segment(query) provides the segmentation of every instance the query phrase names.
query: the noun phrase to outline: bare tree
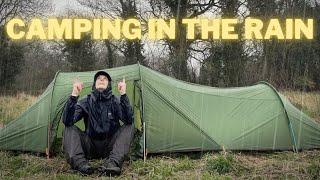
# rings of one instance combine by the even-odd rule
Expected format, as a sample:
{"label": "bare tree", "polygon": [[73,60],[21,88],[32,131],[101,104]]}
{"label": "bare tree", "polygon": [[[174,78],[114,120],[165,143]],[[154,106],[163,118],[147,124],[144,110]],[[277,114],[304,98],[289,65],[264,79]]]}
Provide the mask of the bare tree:
{"label": "bare tree", "polygon": [[[110,1],[96,0],[98,1],[92,0],[78,0],[79,3],[84,6],[90,8],[93,15],[97,16],[101,15],[105,17],[112,18],[120,17],[124,19],[131,18],[137,18],[139,15],[139,11],[137,8],[137,4],[136,0],[124,0]],[[143,45],[141,40],[127,40],[122,40],[117,41],[113,40],[105,40],[105,44],[107,48],[108,52],[106,63],[109,67],[113,67],[115,64],[115,59],[113,54],[117,53],[121,53],[125,59],[124,61],[124,65],[133,64],[139,62],[146,65],[145,58],[143,55]]]}
{"label": "bare tree", "polygon": [[19,74],[24,64],[24,48],[26,44],[25,42],[18,42],[12,41],[7,37],[4,26],[7,21],[12,18],[18,16],[27,19],[33,16],[44,15],[48,10],[51,6],[50,1],[42,0],[35,1],[25,0],[0,0],[0,51],[0,80],[1,82],[0,89],[4,90],[7,89],[11,89],[14,84],[15,78],[17,74]]}
{"label": "bare tree", "polygon": [[49,8],[50,10],[52,5],[51,3],[53,2],[46,0],[38,0],[34,1],[26,0],[1,0],[0,3],[0,24],[4,24],[7,20],[13,17],[18,16],[26,18],[34,16],[45,15],[48,11]]}
{"label": "bare tree", "polygon": [[[166,0],[148,0],[151,7],[150,13],[155,17],[170,18],[176,18],[176,32],[174,40],[165,40],[166,45],[168,46],[169,51],[169,64],[170,74],[179,79],[189,81],[195,81],[195,78],[192,78],[191,74],[188,67],[188,61],[191,57],[194,50],[191,46],[196,40],[186,40],[186,27],[182,23],[182,19],[187,18],[193,18],[208,12],[212,11],[219,6],[219,2],[214,0],[180,0],[176,1]],[[196,58],[195,56],[192,58]]]}

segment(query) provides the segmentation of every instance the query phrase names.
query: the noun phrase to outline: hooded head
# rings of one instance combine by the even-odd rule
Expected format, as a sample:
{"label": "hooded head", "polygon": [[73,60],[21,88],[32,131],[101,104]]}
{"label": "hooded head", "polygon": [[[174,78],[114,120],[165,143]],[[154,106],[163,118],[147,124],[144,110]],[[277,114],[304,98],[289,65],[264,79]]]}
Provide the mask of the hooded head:
{"label": "hooded head", "polygon": [[92,85],[92,90],[93,90],[97,89],[102,91],[102,90],[106,89],[110,86],[111,88],[111,82],[112,80],[110,76],[107,72],[103,71],[99,71],[95,74],[94,78],[93,87]]}
{"label": "hooded head", "polygon": [[110,76],[107,72],[103,71],[99,71],[95,74],[94,79],[94,81],[92,87],[92,93],[95,98],[95,99],[104,100],[108,100],[112,95],[111,80],[112,80]]}

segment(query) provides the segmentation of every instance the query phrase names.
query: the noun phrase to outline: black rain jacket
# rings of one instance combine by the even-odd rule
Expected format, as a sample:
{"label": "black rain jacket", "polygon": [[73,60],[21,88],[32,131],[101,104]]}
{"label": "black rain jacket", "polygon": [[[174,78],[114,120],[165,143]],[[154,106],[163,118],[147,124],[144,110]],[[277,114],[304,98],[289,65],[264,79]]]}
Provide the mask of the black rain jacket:
{"label": "black rain jacket", "polygon": [[63,116],[63,122],[65,126],[71,126],[83,118],[84,119],[85,129],[86,134],[93,138],[100,139],[106,138],[107,136],[111,136],[117,131],[120,126],[119,120],[126,124],[133,124],[133,113],[132,108],[129,102],[128,96],[125,94],[120,96],[120,99],[113,95],[111,87],[109,84],[108,88],[101,92],[99,91],[93,86],[93,91],[84,98],[78,102],[78,97],[70,96],[65,106]]}

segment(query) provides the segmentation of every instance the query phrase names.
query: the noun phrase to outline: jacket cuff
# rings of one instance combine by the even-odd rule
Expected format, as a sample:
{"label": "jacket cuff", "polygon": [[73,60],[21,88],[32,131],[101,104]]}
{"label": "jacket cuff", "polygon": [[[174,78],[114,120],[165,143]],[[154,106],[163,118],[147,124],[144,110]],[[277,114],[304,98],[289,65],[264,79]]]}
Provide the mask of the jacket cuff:
{"label": "jacket cuff", "polygon": [[127,94],[124,94],[120,96],[120,100],[128,100],[128,98]]}
{"label": "jacket cuff", "polygon": [[71,94],[70,99],[73,101],[77,101],[79,97],[80,96],[72,96]]}

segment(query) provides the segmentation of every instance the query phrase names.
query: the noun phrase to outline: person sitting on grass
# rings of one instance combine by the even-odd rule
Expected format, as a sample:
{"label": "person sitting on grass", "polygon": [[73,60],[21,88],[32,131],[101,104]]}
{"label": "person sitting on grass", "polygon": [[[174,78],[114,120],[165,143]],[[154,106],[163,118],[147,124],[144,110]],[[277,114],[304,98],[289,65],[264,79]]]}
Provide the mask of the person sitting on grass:
{"label": "person sitting on grass", "polygon": [[[78,101],[79,95],[84,85],[79,81],[74,83],[71,95],[66,103],[62,119],[65,126],[63,134],[63,147],[66,159],[71,166],[71,168],[78,171],[82,174],[91,175],[95,170],[88,162],[89,159],[104,158],[103,162],[98,168],[99,172],[106,175],[118,175],[121,173],[121,169],[125,156],[128,154],[131,142],[133,138],[133,112],[127,95],[126,94],[126,84],[124,78],[122,82],[118,83],[118,90],[121,94],[120,99],[112,94],[111,82],[112,80],[109,74],[104,71],[100,71],[95,74],[91,93],[84,98]],[[82,119],[83,118],[85,126],[85,131],[83,132],[74,124]],[[121,127],[119,120],[120,120],[124,123]]]}

